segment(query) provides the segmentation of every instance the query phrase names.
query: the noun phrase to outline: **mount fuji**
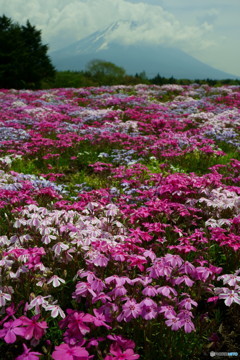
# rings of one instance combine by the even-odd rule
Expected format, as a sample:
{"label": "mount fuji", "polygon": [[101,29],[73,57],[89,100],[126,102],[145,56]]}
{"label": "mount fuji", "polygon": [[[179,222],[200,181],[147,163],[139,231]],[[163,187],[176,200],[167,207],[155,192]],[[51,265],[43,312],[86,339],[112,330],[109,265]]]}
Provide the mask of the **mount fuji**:
{"label": "mount fuji", "polygon": [[[128,75],[133,75],[145,71],[148,78],[158,75],[168,78],[172,76],[178,79],[235,79],[239,77],[227,73],[210,66],[198,60],[190,55],[175,47],[150,43],[145,41],[139,41],[139,36],[141,36],[141,28],[138,23],[134,22],[118,21],[103,29],[94,33],[59,50],[51,52],[49,54],[56,69],[60,71],[67,70],[77,71],[84,70],[88,62],[95,59],[109,61],[125,69]],[[128,34],[128,38],[121,38],[121,30],[124,29]],[[138,33],[138,40],[134,42],[134,38]]]}

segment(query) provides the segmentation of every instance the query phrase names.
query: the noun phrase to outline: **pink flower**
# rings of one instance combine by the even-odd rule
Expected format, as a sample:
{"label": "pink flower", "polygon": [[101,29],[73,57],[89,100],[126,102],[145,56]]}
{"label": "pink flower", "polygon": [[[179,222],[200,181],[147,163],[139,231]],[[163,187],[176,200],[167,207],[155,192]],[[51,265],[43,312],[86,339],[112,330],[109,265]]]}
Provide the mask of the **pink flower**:
{"label": "pink flower", "polygon": [[25,316],[21,316],[20,318],[23,326],[26,326],[24,334],[24,338],[27,340],[29,340],[33,338],[37,340],[42,339],[40,338],[44,335],[45,331],[48,327],[46,322],[45,321],[39,322],[36,321],[39,319],[39,315],[35,315],[37,316],[34,316],[30,319]]}
{"label": "pink flower", "polygon": [[169,298],[171,298],[171,293],[175,296],[177,296],[177,291],[171,287],[169,286],[161,286],[163,287],[159,287],[157,290],[157,293],[160,294],[161,294]]}
{"label": "pink flower", "polygon": [[93,323],[93,316],[89,314],[83,314],[85,313],[75,311],[69,318],[69,322],[68,327],[72,332],[80,333],[79,332],[83,335],[84,335],[90,331],[90,328],[84,323]]}
{"label": "pink flower", "polygon": [[171,266],[176,267],[181,266],[183,262],[182,258],[178,255],[166,254],[165,257],[164,257],[168,264],[169,263]]}
{"label": "pink flower", "polygon": [[199,305],[196,303],[198,302],[196,302],[189,297],[184,299],[179,303],[180,306],[186,308],[184,309],[190,310],[192,309],[192,305],[195,306]]}
{"label": "pink flower", "polygon": [[157,291],[155,287],[153,286],[147,286],[143,289],[142,294],[146,296],[151,296],[153,297],[157,295]]}
{"label": "pink flower", "polygon": [[4,338],[5,342],[10,344],[15,342],[17,337],[15,336],[17,335],[24,336],[25,332],[25,330],[22,326],[22,321],[19,319],[15,319],[17,320],[10,320],[9,322],[5,322],[3,326],[3,329],[0,330],[0,338]]}
{"label": "pink flower", "polygon": [[16,360],[38,360],[40,355],[42,355],[41,353],[37,352],[32,352],[31,349],[27,348],[27,347],[24,343],[23,345],[24,351],[21,355],[16,358]]}
{"label": "pink flower", "polygon": [[176,331],[180,328],[182,327],[182,323],[180,319],[180,318],[173,316],[172,317],[165,321],[166,325],[172,328],[171,329],[171,330]]}
{"label": "pink flower", "polygon": [[141,313],[141,308],[140,304],[137,304],[135,299],[128,299],[121,309],[123,309],[122,313],[118,316],[117,320],[120,321],[124,320],[125,322],[129,321],[133,318],[138,318]]}
{"label": "pink flower", "polygon": [[164,313],[164,317],[168,319],[169,319],[176,316],[176,313],[173,306],[169,305],[164,305],[166,306],[161,306],[159,310],[159,313]]}
{"label": "pink flower", "polygon": [[183,275],[183,276],[178,277],[174,280],[174,284],[177,284],[178,285],[182,283],[183,281],[187,286],[191,287],[194,283],[195,282],[191,280],[187,275]]}
{"label": "pink flower", "polygon": [[123,338],[121,335],[107,335],[107,338],[111,340],[116,342],[118,345],[119,346],[125,350],[128,349],[133,349],[135,348],[135,344],[133,340]]}
{"label": "pink flower", "polygon": [[151,299],[149,298],[145,298],[140,304],[140,305],[142,309],[142,317],[146,320],[150,320],[156,318],[158,313],[157,312],[158,307],[156,303]]}
{"label": "pink flower", "polygon": [[94,315],[96,316],[93,316],[93,321],[94,325],[98,327],[99,326],[104,326],[109,329],[111,329],[111,326],[110,326],[105,323],[107,319],[106,318],[106,317],[102,312],[97,309],[93,309]]}
{"label": "pink flower", "polygon": [[110,348],[110,354],[112,355],[107,355],[104,360],[134,360],[139,358],[140,357],[139,355],[134,353],[133,349],[122,350],[117,344],[113,344]]}
{"label": "pink flower", "polygon": [[76,289],[73,295],[74,298],[79,297],[85,297],[89,294],[90,294],[94,297],[98,296],[97,295],[92,289],[92,287],[90,283],[86,282],[78,282],[76,286]]}
{"label": "pink flower", "polygon": [[193,331],[195,331],[195,327],[193,323],[190,318],[185,318],[181,319],[181,322],[184,327],[184,331],[187,333],[189,333]]}
{"label": "pink flower", "polygon": [[89,354],[87,350],[82,347],[78,346],[74,346],[72,347],[67,344],[62,344],[60,345],[55,347],[55,351],[52,354],[52,358],[55,360],[85,360],[89,359]]}

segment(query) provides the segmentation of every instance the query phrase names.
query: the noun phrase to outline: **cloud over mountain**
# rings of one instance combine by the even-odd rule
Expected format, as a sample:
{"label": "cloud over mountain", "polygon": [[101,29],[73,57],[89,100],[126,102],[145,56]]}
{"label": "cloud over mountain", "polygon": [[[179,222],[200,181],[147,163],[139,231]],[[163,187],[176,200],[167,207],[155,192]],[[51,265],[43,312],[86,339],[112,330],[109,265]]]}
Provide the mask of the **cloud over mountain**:
{"label": "cloud over mountain", "polygon": [[[85,37],[93,32],[118,20],[125,20],[115,33],[114,35],[123,43],[128,44],[140,41],[163,44],[177,44],[187,50],[188,47],[200,46],[205,47],[209,45],[205,40],[207,34],[211,31],[211,27],[206,22],[196,26],[193,25],[189,26],[182,23],[170,12],[165,10],[159,5],[149,4],[145,2],[133,3],[126,0],[56,0],[47,1],[33,0],[27,2],[24,0],[19,0],[13,4],[10,0],[3,7],[3,11],[9,12],[15,14],[15,19],[22,22],[29,19],[43,30],[43,37],[49,40],[55,49],[61,47],[63,43],[71,43]],[[129,36],[129,31],[128,24],[132,22],[137,22],[138,24],[136,31],[131,31],[131,36]],[[22,6],[26,8],[25,16],[21,12]]]}

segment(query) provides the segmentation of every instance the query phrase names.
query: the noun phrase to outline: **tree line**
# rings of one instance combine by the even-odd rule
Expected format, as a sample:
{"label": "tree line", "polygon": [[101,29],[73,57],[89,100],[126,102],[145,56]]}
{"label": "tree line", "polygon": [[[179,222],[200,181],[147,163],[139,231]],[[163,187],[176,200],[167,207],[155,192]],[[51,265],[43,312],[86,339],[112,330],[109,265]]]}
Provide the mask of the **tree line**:
{"label": "tree line", "polygon": [[122,85],[149,84],[163,85],[164,84],[173,84],[188,85],[192,83],[202,84],[206,83],[211,86],[230,85],[240,85],[240,80],[236,79],[217,80],[209,79],[202,80],[198,79],[193,80],[185,79],[175,79],[173,76],[169,78],[163,77],[159,74],[152,78],[147,78],[145,72],[137,73],[134,76],[126,74],[125,69],[107,61],[95,59],[89,62],[84,71],[56,71],[47,53],[49,49],[47,45],[42,44],[41,31],[27,21],[25,25],[20,25],[12,21],[12,19],[4,15],[0,19],[0,88],[31,89],[43,89],[65,87],[108,86],[122,84]]}

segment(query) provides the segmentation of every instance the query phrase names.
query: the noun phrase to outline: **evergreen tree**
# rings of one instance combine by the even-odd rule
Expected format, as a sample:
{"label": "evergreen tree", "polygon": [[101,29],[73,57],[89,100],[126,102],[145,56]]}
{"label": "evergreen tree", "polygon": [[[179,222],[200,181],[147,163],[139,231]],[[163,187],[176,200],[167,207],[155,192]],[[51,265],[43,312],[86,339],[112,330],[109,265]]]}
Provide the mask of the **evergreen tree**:
{"label": "evergreen tree", "polygon": [[21,26],[17,23],[13,23],[11,19],[3,15],[0,19],[0,88],[14,88],[18,89],[25,88],[40,88],[42,80],[54,77],[55,73],[55,70],[47,54],[48,46],[42,44],[41,37],[41,31],[37,30],[28,20],[25,26]]}

